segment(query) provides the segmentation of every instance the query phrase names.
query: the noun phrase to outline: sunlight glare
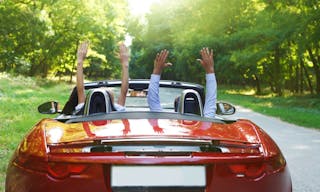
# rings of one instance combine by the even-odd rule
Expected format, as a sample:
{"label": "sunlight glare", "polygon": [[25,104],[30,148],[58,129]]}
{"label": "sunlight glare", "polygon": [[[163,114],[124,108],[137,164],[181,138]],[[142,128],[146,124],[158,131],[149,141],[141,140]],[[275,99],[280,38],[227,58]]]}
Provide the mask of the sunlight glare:
{"label": "sunlight glare", "polygon": [[128,34],[126,34],[124,43],[126,47],[130,47],[132,43],[133,38],[131,38],[133,37]]}
{"label": "sunlight glare", "polygon": [[161,0],[128,0],[128,3],[130,11],[132,15],[141,16],[143,16],[150,11],[150,9],[149,11],[151,5],[156,2],[158,2]]}

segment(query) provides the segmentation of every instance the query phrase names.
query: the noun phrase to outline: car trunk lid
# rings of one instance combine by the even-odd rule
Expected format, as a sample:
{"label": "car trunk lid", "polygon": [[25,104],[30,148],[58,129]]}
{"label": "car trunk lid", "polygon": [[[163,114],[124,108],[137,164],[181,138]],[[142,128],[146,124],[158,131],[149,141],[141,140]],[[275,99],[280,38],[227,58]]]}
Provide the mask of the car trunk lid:
{"label": "car trunk lid", "polygon": [[240,120],[233,123],[226,124],[211,122],[207,122],[184,120],[158,119],[120,119],[118,120],[104,120],[88,122],[71,123],[69,124],[63,123],[56,121],[50,121],[46,122],[45,131],[47,144],[51,145],[55,145],[67,143],[83,143],[97,141],[103,141],[107,142],[109,140],[113,141],[117,140],[122,142],[129,141],[134,139],[139,140],[150,140],[172,139],[211,140],[220,140],[254,144],[261,143],[256,131],[256,126],[250,122],[245,120]]}

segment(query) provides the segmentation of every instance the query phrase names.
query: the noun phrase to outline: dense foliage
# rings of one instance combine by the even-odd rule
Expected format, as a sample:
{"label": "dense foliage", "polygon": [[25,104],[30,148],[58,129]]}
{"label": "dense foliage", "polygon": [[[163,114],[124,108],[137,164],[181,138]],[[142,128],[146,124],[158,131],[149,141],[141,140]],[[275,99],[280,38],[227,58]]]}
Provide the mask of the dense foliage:
{"label": "dense foliage", "polygon": [[207,46],[213,48],[215,53],[216,73],[219,83],[228,84],[250,85],[255,87],[258,94],[267,87],[280,96],[285,88],[295,92],[306,92],[320,94],[320,1],[314,0],[305,1],[299,0],[282,1],[260,0],[177,0],[173,1],[165,0],[154,5],[146,20],[147,26],[140,25],[142,29],[136,30],[139,22],[135,21],[128,28],[135,38],[133,44],[133,53],[134,77],[148,77],[152,67],[152,60],[156,51],[164,47],[171,51],[171,60],[174,64],[174,68],[167,70],[164,76],[168,78],[179,79],[191,81],[204,82],[203,71],[195,59],[199,57],[200,47]]}
{"label": "dense foliage", "polygon": [[164,71],[163,78],[198,82],[204,83],[204,72],[196,60],[199,56],[199,51],[202,47],[207,46],[214,49],[215,56],[216,72],[219,84],[237,84],[254,86],[258,94],[262,93],[265,88],[281,96],[285,89],[295,93],[308,93],[320,95],[320,0],[293,0],[283,1],[261,0],[166,0],[156,1],[144,20],[129,15],[126,0],[85,0],[1,0],[0,5],[0,71],[22,74],[30,76],[40,76],[45,77],[49,75],[72,77],[75,71],[75,54],[79,41],[86,39],[91,40],[91,48],[85,69],[86,77],[93,79],[110,78],[117,78],[120,74],[118,62],[116,56],[117,44],[128,32],[133,38],[131,49],[130,78],[149,78],[153,66],[153,62],[156,52],[164,48],[170,50],[170,61],[175,65]]}
{"label": "dense foliage", "polygon": [[72,76],[74,72],[77,46],[81,40],[88,39],[91,41],[91,47],[92,51],[89,55],[89,59],[90,65],[86,66],[85,70],[88,76],[92,78],[96,76],[114,76],[119,74],[120,65],[114,65],[119,61],[115,56],[114,51],[120,39],[122,40],[125,32],[124,23],[125,15],[127,15],[127,5],[126,1],[98,0],[92,0],[88,1],[80,0],[5,0],[0,2],[0,71],[22,74],[30,76],[38,76],[47,77],[49,74],[57,76]]}

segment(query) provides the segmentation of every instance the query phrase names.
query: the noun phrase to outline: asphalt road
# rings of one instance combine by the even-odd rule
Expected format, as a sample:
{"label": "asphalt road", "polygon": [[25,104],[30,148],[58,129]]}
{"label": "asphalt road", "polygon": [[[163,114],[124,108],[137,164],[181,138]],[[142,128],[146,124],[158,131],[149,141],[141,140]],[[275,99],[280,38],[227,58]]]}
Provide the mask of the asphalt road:
{"label": "asphalt road", "polygon": [[320,192],[320,184],[319,180],[320,176],[320,130],[309,129],[284,122],[276,118],[263,115],[241,107],[237,106],[237,113],[229,117],[234,118],[246,118],[251,120],[266,131],[276,142],[280,148],[286,159],[289,167],[292,179],[294,192]]}

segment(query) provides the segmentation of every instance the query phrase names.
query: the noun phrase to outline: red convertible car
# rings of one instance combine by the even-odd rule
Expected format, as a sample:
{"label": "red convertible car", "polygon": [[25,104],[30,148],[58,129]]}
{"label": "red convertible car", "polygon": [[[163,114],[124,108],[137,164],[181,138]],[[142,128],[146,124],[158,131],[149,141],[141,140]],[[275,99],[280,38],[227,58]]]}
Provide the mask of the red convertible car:
{"label": "red convertible car", "polygon": [[[149,80],[130,80],[129,90],[126,108],[126,112],[114,112],[105,88],[112,88],[116,95],[119,91],[121,81],[105,81],[89,83],[85,85],[87,96],[83,115],[75,115],[71,112],[76,101],[70,99],[61,111],[57,102],[48,102],[39,106],[39,112],[50,114],[61,113],[56,118],[44,118],[30,130],[16,150],[8,166],[5,192],[86,192],[90,191],[101,192],[162,192],[166,191],[187,192],[292,192],[290,173],[284,157],[277,145],[263,129],[246,119],[229,120],[221,116],[235,113],[235,109],[231,104],[217,102],[217,118],[206,118],[202,115],[204,96],[204,89],[201,85],[174,81],[160,81],[160,97],[164,112],[150,112],[146,100]],[[181,96],[178,104],[174,107],[175,96]]]}

